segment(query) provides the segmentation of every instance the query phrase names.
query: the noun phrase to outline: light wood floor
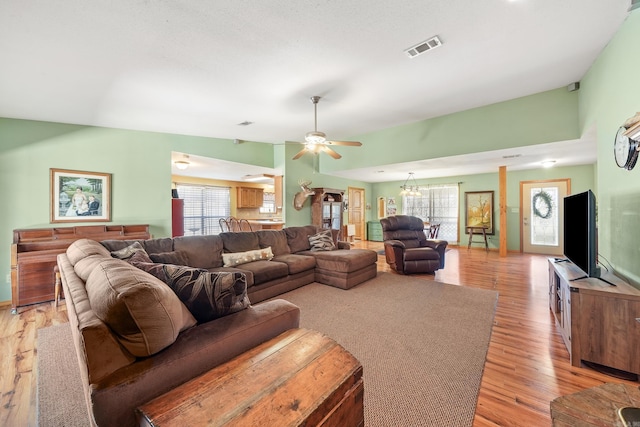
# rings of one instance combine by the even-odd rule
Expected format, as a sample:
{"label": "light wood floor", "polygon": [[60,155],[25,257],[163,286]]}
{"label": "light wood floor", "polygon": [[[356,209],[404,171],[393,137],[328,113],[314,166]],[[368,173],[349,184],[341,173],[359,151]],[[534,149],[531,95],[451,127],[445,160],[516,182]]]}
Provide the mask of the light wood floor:
{"label": "light wood floor", "polygon": [[[481,249],[452,248],[447,252],[446,267],[434,275],[418,275],[425,278],[458,285],[499,291],[499,300],[474,422],[475,426],[550,426],[549,402],[556,397],[608,382],[625,382],[587,368],[575,368],[570,365],[568,353],[553,323],[548,304],[548,277],[546,257],[513,253],[501,258],[495,250],[488,253]],[[19,315],[11,315],[8,307],[0,310],[0,389],[1,393],[0,426],[18,426],[35,425],[35,381],[36,329],[65,322],[68,318],[63,304],[55,310],[50,302],[22,309]],[[383,244],[375,242],[357,242],[355,246],[381,250]],[[382,254],[378,261],[378,271],[389,271]]]}

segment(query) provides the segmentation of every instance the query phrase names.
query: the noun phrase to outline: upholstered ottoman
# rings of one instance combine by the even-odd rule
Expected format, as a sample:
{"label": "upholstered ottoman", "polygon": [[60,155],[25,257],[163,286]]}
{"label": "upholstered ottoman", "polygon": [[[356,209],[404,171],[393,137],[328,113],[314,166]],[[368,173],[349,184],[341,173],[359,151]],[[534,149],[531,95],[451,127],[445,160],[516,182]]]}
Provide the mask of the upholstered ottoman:
{"label": "upholstered ottoman", "polygon": [[351,249],[349,250],[317,251],[313,251],[304,252],[305,255],[311,254],[316,258],[315,280],[322,283],[344,289],[349,289],[365,281],[376,277],[377,273],[377,252],[366,249]]}

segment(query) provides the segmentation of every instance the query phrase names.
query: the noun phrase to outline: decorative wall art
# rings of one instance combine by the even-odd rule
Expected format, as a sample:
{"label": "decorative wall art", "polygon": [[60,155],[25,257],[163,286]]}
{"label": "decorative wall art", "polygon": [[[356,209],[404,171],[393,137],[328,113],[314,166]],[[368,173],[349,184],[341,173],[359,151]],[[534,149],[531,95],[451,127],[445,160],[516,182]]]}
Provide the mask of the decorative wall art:
{"label": "decorative wall art", "polygon": [[395,197],[389,197],[387,198],[386,209],[386,216],[389,216],[396,215],[397,211],[397,208],[396,201]]}
{"label": "decorative wall art", "polygon": [[111,174],[103,173],[68,170],[50,168],[50,195],[51,205],[50,210],[52,223],[63,222],[111,222],[110,208],[111,186]]}
{"label": "decorative wall art", "polygon": [[494,191],[479,191],[477,192],[465,192],[465,234],[469,234],[467,227],[485,227],[486,229],[485,233],[489,235],[494,235],[494,220],[493,216],[494,204]]}

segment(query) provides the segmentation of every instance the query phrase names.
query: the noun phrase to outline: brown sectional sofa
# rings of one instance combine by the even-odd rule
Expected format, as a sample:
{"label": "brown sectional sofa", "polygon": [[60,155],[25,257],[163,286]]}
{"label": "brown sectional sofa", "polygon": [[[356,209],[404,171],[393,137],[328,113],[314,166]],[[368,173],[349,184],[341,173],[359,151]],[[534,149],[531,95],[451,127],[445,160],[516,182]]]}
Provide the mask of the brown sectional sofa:
{"label": "brown sectional sofa", "polygon": [[[90,296],[102,291],[101,286],[118,287],[117,282],[137,282],[132,287],[137,288],[142,283],[144,297],[151,301],[144,308],[158,304],[164,317],[169,297],[175,305],[176,294],[159,296],[156,287],[166,286],[156,278],[123,261],[111,259],[111,252],[125,248],[136,242],[115,240],[98,243],[85,239],[74,243],[65,253],[57,257],[71,327],[78,357],[88,410],[97,426],[136,426],[135,408],[155,397],[289,329],[299,327],[299,308],[282,299],[267,300],[288,291],[315,281],[347,289],[376,276],[377,255],[374,251],[350,248],[347,243],[337,242],[340,249],[329,251],[311,251],[308,237],[318,231],[314,225],[253,232],[222,233],[216,236],[191,236],[138,241],[150,256],[186,257],[190,266],[214,272],[242,272],[246,275],[247,292],[251,305],[247,308],[205,323],[196,324],[195,318],[177,306],[173,310],[173,317],[165,322],[173,324],[173,331],[152,332],[134,331],[129,335],[146,345],[152,341],[171,342],[161,350],[145,356],[134,356],[128,349],[128,339],[114,331],[114,326],[101,320],[104,316]],[[272,260],[259,259],[234,266],[224,266],[224,257],[237,258],[242,253],[271,247]],[[110,299],[128,301],[125,306],[137,298],[126,284]],[[115,318],[137,315],[112,310]],[[137,317],[131,324],[137,327],[139,322]],[[130,324],[117,326],[129,330]]]}

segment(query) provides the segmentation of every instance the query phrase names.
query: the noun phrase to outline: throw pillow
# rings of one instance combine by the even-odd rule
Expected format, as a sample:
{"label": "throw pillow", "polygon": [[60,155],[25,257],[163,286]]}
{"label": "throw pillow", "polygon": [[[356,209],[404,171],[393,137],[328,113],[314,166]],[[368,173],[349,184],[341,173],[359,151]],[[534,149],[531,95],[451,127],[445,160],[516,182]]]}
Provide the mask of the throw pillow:
{"label": "throw pillow", "polygon": [[122,260],[126,260],[132,256],[137,252],[142,252],[147,255],[148,262],[152,262],[147,253],[143,247],[139,242],[134,242],[134,243],[122,249],[115,251],[111,252],[112,257],[117,258]]}
{"label": "throw pillow", "polygon": [[247,308],[250,304],[247,294],[246,274],[238,272],[209,272],[203,269],[172,265],[163,265],[168,284],[193,315],[200,324]]}
{"label": "throw pillow", "polygon": [[165,264],[183,265],[188,266],[189,262],[187,254],[181,251],[172,251],[174,252],[150,253],[149,256],[153,262]]}
{"label": "throw pillow", "polygon": [[125,260],[132,265],[150,274],[160,280],[166,283],[166,276],[163,269],[163,264],[159,263],[155,263],[150,260],[146,253],[140,251],[136,251],[129,259]]}
{"label": "throw pillow", "polygon": [[86,289],[90,304],[97,317],[108,325],[122,345],[135,357],[145,357],[155,354],[173,343],[180,332],[196,324],[196,320],[168,285],[122,260],[114,259],[106,259],[96,266],[86,281]]}
{"label": "throw pillow", "polygon": [[312,251],[330,251],[335,249],[335,245],[333,241],[331,230],[327,229],[328,230],[321,231],[309,237],[310,249]]}
{"label": "throw pillow", "polygon": [[254,261],[263,260],[271,260],[274,256],[271,247],[267,247],[267,248],[243,252],[231,253],[222,253],[224,267],[231,267],[247,263]]}

